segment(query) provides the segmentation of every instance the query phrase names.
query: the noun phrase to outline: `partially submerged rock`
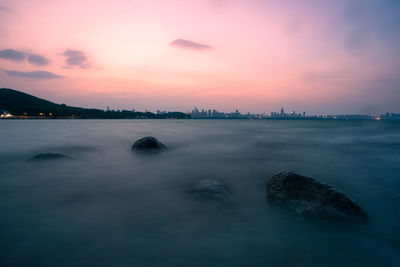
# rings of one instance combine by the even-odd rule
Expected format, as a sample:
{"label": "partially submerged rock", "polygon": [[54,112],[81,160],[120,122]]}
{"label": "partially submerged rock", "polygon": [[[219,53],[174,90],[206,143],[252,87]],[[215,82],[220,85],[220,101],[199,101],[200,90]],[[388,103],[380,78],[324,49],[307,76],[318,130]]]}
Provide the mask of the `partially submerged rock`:
{"label": "partially submerged rock", "polygon": [[67,155],[59,153],[41,153],[32,157],[31,160],[35,160],[33,161],[40,160],[52,160],[65,158],[69,157]]}
{"label": "partially submerged rock", "polygon": [[349,221],[364,222],[367,220],[367,215],[358,205],[343,193],[338,191],[334,188],[326,184],[321,183],[311,178],[290,172],[282,172],[284,173],[279,173],[268,179],[266,186],[267,192],[267,199],[278,203],[295,211],[299,214],[303,214],[321,217],[324,218]]}
{"label": "partially submerged rock", "polygon": [[151,136],[147,136],[138,140],[133,144],[132,149],[133,150],[157,150],[162,149],[167,147],[155,138]]}
{"label": "partially submerged rock", "polygon": [[205,179],[200,181],[199,181],[190,192],[194,194],[199,197],[204,198],[215,199],[220,200],[224,199],[229,196],[229,193],[223,184],[222,185],[219,181],[212,179]]}

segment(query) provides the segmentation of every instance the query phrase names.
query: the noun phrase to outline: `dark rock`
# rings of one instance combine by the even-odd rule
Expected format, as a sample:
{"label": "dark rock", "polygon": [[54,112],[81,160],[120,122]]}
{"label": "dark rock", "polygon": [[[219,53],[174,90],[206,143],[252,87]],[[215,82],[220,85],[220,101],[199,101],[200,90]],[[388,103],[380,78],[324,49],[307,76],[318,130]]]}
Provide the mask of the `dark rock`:
{"label": "dark rock", "polygon": [[220,200],[224,199],[229,196],[229,192],[226,189],[223,184],[222,184],[216,180],[210,179],[206,179],[198,182],[195,186],[195,187],[189,192],[194,194],[199,197],[204,198],[215,199]]}
{"label": "dark rock", "polygon": [[358,205],[343,193],[338,191],[334,188],[326,184],[321,183],[311,178],[293,173],[289,172],[283,172],[275,175],[268,180],[266,185],[267,193],[267,199],[278,203],[295,211],[299,214],[303,214],[317,216],[323,218],[350,221],[363,222],[367,221],[367,215]]}
{"label": "dark rock", "polygon": [[64,158],[66,158],[69,156],[59,153],[41,153],[32,157],[31,160],[52,160]]}
{"label": "dark rock", "polygon": [[154,150],[166,148],[166,146],[160,142],[155,138],[150,136],[148,136],[140,139],[135,142],[132,147],[133,150]]}

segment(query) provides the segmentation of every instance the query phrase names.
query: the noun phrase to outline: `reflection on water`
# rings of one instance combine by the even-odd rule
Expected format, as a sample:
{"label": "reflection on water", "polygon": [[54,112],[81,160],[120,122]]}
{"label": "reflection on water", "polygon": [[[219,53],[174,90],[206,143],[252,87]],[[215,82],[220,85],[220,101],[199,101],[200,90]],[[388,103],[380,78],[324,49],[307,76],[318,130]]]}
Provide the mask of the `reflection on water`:
{"label": "reflection on water", "polygon": [[[307,121],[237,121],[105,120],[63,120],[57,121],[0,121],[1,146],[0,153],[0,266],[249,266],[395,266],[400,260],[400,192],[400,124],[395,122]],[[279,171],[295,171],[318,179],[347,193],[365,209],[372,221],[367,225],[353,225],[323,221],[295,215],[266,201],[265,179]],[[189,191],[200,179],[216,179],[228,187],[231,195],[226,201],[207,201],[194,197]],[[158,153],[133,153],[130,148],[136,139],[151,134],[168,146],[168,150]],[[67,155],[66,159],[30,161],[31,156],[39,153],[59,153]]]}

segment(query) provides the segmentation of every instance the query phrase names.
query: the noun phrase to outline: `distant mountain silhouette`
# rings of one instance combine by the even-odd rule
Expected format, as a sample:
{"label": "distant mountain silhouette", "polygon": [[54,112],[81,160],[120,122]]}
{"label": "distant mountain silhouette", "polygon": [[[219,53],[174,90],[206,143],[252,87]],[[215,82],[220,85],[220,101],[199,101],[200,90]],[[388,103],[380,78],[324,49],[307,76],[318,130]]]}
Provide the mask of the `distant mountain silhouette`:
{"label": "distant mountain silhouette", "polygon": [[46,117],[50,117],[50,113],[52,118],[73,117],[85,119],[85,118],[102,119],[126,119],[131,118],[133,119],[138,118],[159,119],[172,118],[181,119],[190,118],[190,115],[179,112],[171,112],[164,114],[156,114],[149,112],[133,112],[124,110],[119,112],[117,111],[106,111],[98,109],[89,109],[85,108],[68,106],[64,104],[58,104],[30,95],[16,90],[4,88],[0,88],[0,110],[6,110],[15,116],[24,116],[37,117],[41,114]]}

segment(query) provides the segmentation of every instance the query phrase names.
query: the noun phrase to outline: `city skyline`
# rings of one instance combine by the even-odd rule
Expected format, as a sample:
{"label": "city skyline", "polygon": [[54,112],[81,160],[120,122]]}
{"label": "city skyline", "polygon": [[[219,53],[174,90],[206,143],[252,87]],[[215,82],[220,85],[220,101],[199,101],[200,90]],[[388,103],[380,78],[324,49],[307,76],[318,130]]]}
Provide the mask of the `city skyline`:
{"label": "city skyline", "polygon": [[24,1],[0,0],[0,87],[17,89],[58,103],[65,102],[75,106],[83,106],[102,109],[108,105],[116,109],[129,109],[133,104],[137,109],[190,111],[195,105],[227,112],[232,108],[255,113],[277,110],[283,105],[285,109],[300,110],[315,114],[332,113],[382,114],[386,111],[400,113],[400,54],[397,47],[400,40],[399,2],[390,0],[375,1],[343,0],[336,1],[318,0],[291,1],[287,0],[200,0],[189,1],[133,0],[106,0],[70,1],[28,0]]}
{"label": "city skyline", "polygon": [[133,105],[131,109],[122,109],[114,108],[107,106],[108,107],[101,109],[107,111],[119,112],[123,111],[142,112],[151,112],[157,114],[164,114],[170,112],[180,112],[188,114],[202,114],[201,118],[202,117],[221,117],[220,114],[228,114],[232,115],[236,114],[242,116],[254,115],[257,116],[261,115],[265,117],[298,117],[317,116],[352,115],[362,115],[374,117],[381,116],[385,114],[398,114],[389,110],[379,114],[365,113],[347,113],[343,112],[333,113],[315,113],[304,111],[300,111],[292,110],[288,112],[287,108],[282,107],[278,110],[273,111],[265,109],[264,111],[259,113],[255,112],[245,111],[241,111],[238,109],[231,108],[230,110],[221,110],[214,108],[199,108],[195,106],[190,110],[182,110],[150,109],[146,109],[140,110],[133,107]]}
{"label": "city skyline", "polygon": [[215,109],[207,109],[194,107],[191,112],[174,111],[159,110],[155,111],[147,110],[138,110],[134,109],[128,110],[113,109],[108,106],[104,109],[94,109],[82,107],[74,107],[63,103],[59,104],[18,91],[12,89],[0,88],[0,119],[86,119],[90,118],[95,119],[286,119],[293,120],[304,119],[319,119],[358,120],[400,120],[400,114],[388,112],[379,115],[363,114],[313,114],[302,112],[291,111],[287,113],[283,107],[278,111],[255,113],[248,112],[243,113],[237,109],[232,112],[222,112]]}

